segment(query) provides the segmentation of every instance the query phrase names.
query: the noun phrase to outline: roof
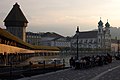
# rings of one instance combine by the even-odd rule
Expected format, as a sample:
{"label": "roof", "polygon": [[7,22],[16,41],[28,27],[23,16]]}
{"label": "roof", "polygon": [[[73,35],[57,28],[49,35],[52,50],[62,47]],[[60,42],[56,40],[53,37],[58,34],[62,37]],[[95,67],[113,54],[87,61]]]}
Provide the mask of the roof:
{"label": "roof", "polygon": [[53,41],[70,41],[72,39],[69,37],[58,37],[52,40]]}
{"label": "roof", "polygon": [[20,39],[13,35],[7,31],[3,29],[0,28],[0,36],[1,36],[14,41],[18,43],[28,47],[33,50],[49,50],[56,51],[57,50],[58,52],[59,49],[60,48],[48,46],[35,46],[23,41],[23,40]]}
{"label": "roof", "polygon": [[64,37],[59,37],[55,38],[51,41],[55,41],[58,40],[62,38],[66,38]]}
{"label": "roof", "polygon": [[25,45],[29,47],[31,47],[33,46],[29,44],[18,38],[12,34],[5,30],[0,28],[0,36],[4,37],[11,40],[18,42],[20,44]]}
{"label": "roof", "polygon": [[58,47],[48,46],[37,46],[33,45],[35,51],[36,50],[48,50],[55,51],[59,51],[59,48]]}
{"label": "roof", "polygon": [[103,22],[101,20],[98,22],[99,26],[102,26],[103,24]]}
{"label": "roof", "polygon": [[[98,31],[88,31],[84,32],[79,32],[78,38],[97,38],[97,35]],[[76,33],[73,37],[73,38],[77,38],[77,34]]]}
{"label": "roof", "polygon": [[56,33],[52,32],[47,32],[45,33],[40,36],[45,37],[56,37],[54,38],[59,37],[64,37]]}
{"label": "roof", "polygon": [[39,33],[27,32],[26,31],[26,36],[41,36],[41,34]]}
{"label": "roof", "polygon": [[20,8],[20,6],[16,3],[17,4],[13,5],[13,7],[10,12],[5,19],[4,22],[11,21],[19,21],[28,23],[28,22]]}
{"label": "roof", "polygon": [[108,22],[104,25],[109,28],[110,26],[110,24]]}

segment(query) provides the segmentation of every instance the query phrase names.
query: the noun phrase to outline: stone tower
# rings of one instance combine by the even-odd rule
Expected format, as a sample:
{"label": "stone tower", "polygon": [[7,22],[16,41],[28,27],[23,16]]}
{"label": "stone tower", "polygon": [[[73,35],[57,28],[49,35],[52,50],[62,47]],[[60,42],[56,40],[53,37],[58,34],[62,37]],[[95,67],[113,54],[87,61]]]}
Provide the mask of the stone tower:
{"label": "stone tower", "polygon": [[25,41],[26,31],[27,24],[28,22],[20,8],[20,6],[16,3],[17,4],[13,5],[13,7],[7,16],[4,21],[4,25],[6,26],[7,31],[11,33],[24,41]]}
{"label": "stone tower", "polygon": [[107,22],[105,25],[105,42],[104,40],[106,48],[106,49],[110,49],[111,47],[111,39],[110,28],[110,24],[108,23],[108,19]]}
{"label": "stone tower", "polygon": [[103,48],[104,44],[104,35],[103,26],[103,22],[100,20],[98,23],[98,48]]}

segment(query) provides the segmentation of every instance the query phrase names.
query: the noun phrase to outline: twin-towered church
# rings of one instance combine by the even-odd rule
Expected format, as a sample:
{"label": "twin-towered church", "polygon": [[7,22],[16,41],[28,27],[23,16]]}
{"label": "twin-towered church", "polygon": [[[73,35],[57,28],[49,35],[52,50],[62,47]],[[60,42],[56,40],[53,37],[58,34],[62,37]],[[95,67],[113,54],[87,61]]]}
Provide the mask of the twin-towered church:
{"label": "twin-towered church", "polygon": [[76,43],[77,45],[77,38],[78,40],[78,47],[81,48],[96,49],[110,50],[111,46],[111,42],[110,27],[110,25],[107,20],[107,23],[105,24],[105,28],[102,21],[100,20],[98,23],[98,30],[94,31],[87,31],[83,32],[79,31],[79,27],[77,27],[77,30],[75,35],[74,35],[72,40],[71,41],[72,44],[71,44],[73,48],[77,47]]}

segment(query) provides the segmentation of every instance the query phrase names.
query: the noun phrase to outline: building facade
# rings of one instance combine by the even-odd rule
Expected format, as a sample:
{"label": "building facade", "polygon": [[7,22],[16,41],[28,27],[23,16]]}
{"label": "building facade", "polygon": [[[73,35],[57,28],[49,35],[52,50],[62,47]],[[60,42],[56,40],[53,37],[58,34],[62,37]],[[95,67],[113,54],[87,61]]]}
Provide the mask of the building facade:
{"label": "building facade", "polygon": [[[100,49],[104,50],[102,49],[107,50],[109,50],[111,47],[111,41],[110,28],[110,24],[108,22],[104,25],[106,26],[104,28],[103,23],[101,20],[98,22],[98,30],[90,31],[81,32],[79,31],[79,27],[77,27],[77,29],[76,33],[73,37],[71,41],[71,48],[73,48],[73,49],[77,47],[77,43],[78,45],[78,46],[80,49],[81,50],[85,49],[85,51],[88,50],[97,50],[95,49],[102,50]],[[78,39],[78,43],[77,41]]]}
{"label": "building facade", "polygon": [[27,32],[26,33],[26,42],[27,42],[33,45],[40,45],[41,35],[43,34],[39,33]]}
{"label": "building facade", "polygon": [[56,38],[51,41],[51,46],[62,47],[69,47],[70,49],[71,45],[71,38],[69,37],[58,37],[60,38]]}
{"label": "building facade", "polygon": [[26,41],[31,44],[36,45],[41,45],[48,46],[52,46],[52,43],[51,42],[55,39],[61,37],[62,37],[62,36],[56,33],[52,32],[40,33],[41,32],[37,33],[31,32],[26,32]]}
{"label": "building facade", "polygon": [[[113,52],[114,54],[114,52],[118,53],[119,50],[120,52],[120,50],[117,49],[120,48],[120,45],[119,40],[115,39],[111,39],[111,52]],[[118,48],[118,46],[119,46],[119,47]]]}
{"label": "building facade", "polygon": [[9,14],[7,16],[4,21],[4,23],[8,32],[12,33],[12,34],[21,39],[24,41],[25,41],[26,37],[25,38],[26,34],[26,30],[27,24],[28,22],[20,8],[20,6],[16,3],[17,4],[13,5],[13,7]]}

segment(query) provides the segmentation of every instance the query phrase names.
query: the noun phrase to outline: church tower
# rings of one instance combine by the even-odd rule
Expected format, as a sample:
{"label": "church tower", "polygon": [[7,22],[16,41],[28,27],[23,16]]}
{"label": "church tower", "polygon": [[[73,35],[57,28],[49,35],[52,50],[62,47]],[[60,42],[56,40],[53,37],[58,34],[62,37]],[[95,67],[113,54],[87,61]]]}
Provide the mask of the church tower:
{"label": "church tower", "polygon": [[24,41],[25,41],[26,31],[27,24],[28,22],[20,8],[20,6],[16,3],[17,4],[13,5],[13,7],[10,12],[7,16],[4,21],[4,25],[6,26],[7,31],[11,33]]}
{"label": "church tower", "polygon": [[105,25],[105,47],[106,49],[110,49],[111,47],[111,39],[110,28],[110,24],[108,23],[108,19],[107,22]]}
{"label": "church tower", "polygon": [[108,34],[110,34],[110,24],[108,23],[108,19],[107,22],[105,25],[105,32]]}
{"label": "church tower", "polygon": [[98,48],[102,48],[104,45],[104,40],[103,42],[104,37],[103,24],[103,23],[100,18],[100,21],[98,23]]}

